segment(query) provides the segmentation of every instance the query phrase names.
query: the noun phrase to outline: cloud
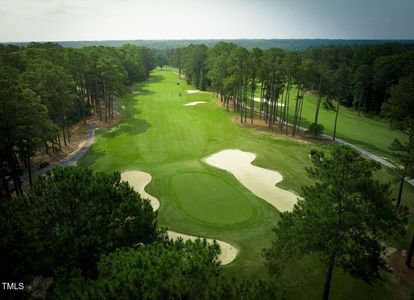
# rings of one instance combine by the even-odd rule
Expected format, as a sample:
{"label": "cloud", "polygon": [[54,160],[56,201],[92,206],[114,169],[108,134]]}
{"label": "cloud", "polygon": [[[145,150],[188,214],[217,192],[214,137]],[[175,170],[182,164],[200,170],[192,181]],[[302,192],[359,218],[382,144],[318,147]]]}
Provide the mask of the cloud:
{"label": "cloud", "polygon": [[9,15],[9,12],[3,9],[0,9],[0,15]]}
{"label": "cloud", "polygon": [[67,12],[67,10],[62,8],[55,8],[57,9],[53,9],[46,12],[49,15],[59,15],[66,14]]}

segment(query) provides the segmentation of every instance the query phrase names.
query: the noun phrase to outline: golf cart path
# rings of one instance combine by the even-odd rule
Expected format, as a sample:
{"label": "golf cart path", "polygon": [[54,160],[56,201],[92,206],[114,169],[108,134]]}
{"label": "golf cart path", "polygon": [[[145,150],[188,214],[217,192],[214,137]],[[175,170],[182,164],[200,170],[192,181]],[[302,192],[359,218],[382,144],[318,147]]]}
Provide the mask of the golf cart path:
{"label": "golf cart path", "polygon": [[[81,148],[78,149],[63,158],[58,162],[41,169],[32,170],[32,177],[38,176],[56,167],[61,167],[76,166],[78,161],[86,154],[90,147],[93,143],[95,139],[95,135],[96,125],[95,123],[91,123],[88,129],[87,133],[87,137]],[[24,177],[29,176],[26,173]]]}
{"label": "golf cart path", "polygon": [[92,123],[89,128],[87,132],[87,137],[85,142],[83,146],[78,150],[72,153],[61,160],[58,164],[59,166],[63,167],[72,166],[76,166],[79,159],[83,157],[89,149],[90,147],[93,143],[95,139],[95,135],[96,125],[95,123]]}
{"label": "golf cart path", "polygon": [[[391,169],[393,169],[397,168],[397,166],[378,156],[358,146],[341,139],[337,138],[335,138],[335,142],[349,146],[354,149],[361,153],[367,157]],[[409,184],[414,186],[414,178],[412,178],[406,177],[405,179]],[[328,138],[333,139],[333,137],[329,135],[324,134],[323,136]]]}

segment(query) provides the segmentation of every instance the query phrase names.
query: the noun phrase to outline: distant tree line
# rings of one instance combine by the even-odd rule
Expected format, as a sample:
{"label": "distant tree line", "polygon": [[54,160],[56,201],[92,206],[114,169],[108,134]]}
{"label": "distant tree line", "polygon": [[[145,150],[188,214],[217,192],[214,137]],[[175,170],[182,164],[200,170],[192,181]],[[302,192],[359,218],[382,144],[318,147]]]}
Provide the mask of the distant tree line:
{"label": "distant tree line", "polygon": [[[278,117],[282,128],[289,116],[293,116],[295,126],[300,126],[301,100],[305,91],[313,92],[318,95],[318,101],[315,118],[317,124],[320,104],[322,103],[328,108],[335,110],[336,108],[330,101],[336,100],[343,105],[354,108],[359,112],[377,115],[382,114],[382,105],[390,96],[391,87],[397,84],[401,78],[407,77],[414,72],[414,48],[409,44],[388,44],[365,46],[324,46],[309,48],[300,52],[288,51],[277,48],[272,48],[264,50],[257,48],[248,50],[233,43],[220,42],[210,48],[203,45],[191,45],[168,52],[170,64],[176,67],[186,75],[187,80],[201,89],[210,88],[220,94],[226,103],[230,100],[234,102],[236,108],[246,120],[247,110],[253,110],[253,98],[254,92],[261,88],[263,102],[261,108],[270,127]],[[294,86],[297,91],[297,107],[289,107],[289,92]],[[279,109],[277,103],[283,102],[285,108]]]}
{"label": "distant tree line", "polygon": [[[8,198],[14,190],[18,195],[22,193],[21,182],[22,166],[28,169],[31,184],[31,158],[39,148],[44,147],[46,152],[59,150],[70,141],[69,126],[95,113],[100,120],[108,121],[114,116],[114,99],[124,93],[128,84],[145,80],[149,76],[149,72],[155,67],[155,57],[150,49],[127,44],[119,48],[101,47],[88,47],[80,49],[63,48],[56,43],[31,43],[24,47],[0,45],[0,175],[1,185],[0,192]],[[9,187],[9,181],[14,183]]]}
{"label": "distant tree line", "polygon": [[[130,44],[140,46],[144,46],[152,49],[161,50],[165,50],[184,47],[190,44],[203,44],[209,47],[211,47],[220,42],[224,42],[233,43],[239,46],[251,49],[256,47],[264,49],[273,48],[279,48],[294,51],[300,51],[312,47],[341,45],[342,46],[366,46],[390,43],[399,44],[408,44],[413,45],[414,43],[412,40],[371,40],[357,40],[353,39],[349,40],[341,39],[194,39],[190,40],[187,39],[183,40],[121,40],[99,41],[61,41],[57,42],[60,46],[71,48],[79,48],[93,46],[119,47],[125,44]],[[12,45],[25,46],[29,43],[21,42],[12,43]]]}

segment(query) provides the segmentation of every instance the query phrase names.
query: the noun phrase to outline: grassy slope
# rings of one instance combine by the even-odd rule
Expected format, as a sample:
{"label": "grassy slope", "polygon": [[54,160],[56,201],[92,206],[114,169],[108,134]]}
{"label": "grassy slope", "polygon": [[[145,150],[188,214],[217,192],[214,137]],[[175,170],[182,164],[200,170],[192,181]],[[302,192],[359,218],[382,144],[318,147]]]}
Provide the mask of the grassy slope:
{"label": "grassy slope", "polygon": [[[373,153],[386,158],[392,161],[392,154],[389,149],[391,143],[396,137],[404,141],[407,137],[400,132],[390,130],[389,126],[386,122],[367,117],[362,115],[359,117],[357,112],[347,107],[341,106],[339,112],[337,130],[337,136],[340,138],[355,144]],[[317,97],[312,95],[306,94],[304,98],[301,126],[307,128],[309,124],[314,123]],[[318,123],[325,125],[325,133],[332,135],[334,126],[335,115],[335,111],[325,109],[322,104],[320,109],[320,113],[318,119]],[[292,89],[290,97],[289,113],[292,122],[296,101],[296,89]],[[260,91],[256,91],[256,96],[260,97]]]}
{"label": "grassy slope", "polygon": [[[95,170],[118,171],[139,169],[153,174],[153,180],[147,188],[148,192],[160,198],[159,224],[184,233],[195,234],[216,238],[233,243],[242,250],[234,263],[224,267],[226,274],[242,277],[261,277],[266,276],[260,249],[269,246],[272,238],[271,228],[277,223],[279,217],[277,212],[269,205],[249,192],[227,173],[203,164],[199,159],[226,148],[237,148],[258,153],[255,164],[280,171],[286,179],[279,185],[300,192],[301,186],[309,183],[303,168],[311,163],[307,155],[312,148],[325,147],[285,140],[233,124],[229,113],[217,107],[215,100],[210,94],[187,94],[184,90],[193,88],[182,81],[177,85],[176,73],[172,70],[154,71],[149,81],[138,85],[139,95],[128,95],[123,101],[122,121],[112,129],[98,131],[96,142],[81,161],[82,165],[91,165]],[[287,271],[282,282],[289,295],[297,299],[319,298],[323,272],[322,265],[313,259],[305,259],[303,264]],[[373,288],[340,272],[335,270],[333,282],[333,298],[344,299],[352,298],[359,299],[396,299],[395,288],[388,282],[381,287]],[[184,107],[183,102],[208,101],[208,103],[196,106]],[[413,189],[408,188],[404,196],[406,202],[414,195]],[[384,171],[377,176],[384,178],[390,176]],[[180,91],[183,97],[177,96]],[[220,195],[213,197],[215,192]]]}

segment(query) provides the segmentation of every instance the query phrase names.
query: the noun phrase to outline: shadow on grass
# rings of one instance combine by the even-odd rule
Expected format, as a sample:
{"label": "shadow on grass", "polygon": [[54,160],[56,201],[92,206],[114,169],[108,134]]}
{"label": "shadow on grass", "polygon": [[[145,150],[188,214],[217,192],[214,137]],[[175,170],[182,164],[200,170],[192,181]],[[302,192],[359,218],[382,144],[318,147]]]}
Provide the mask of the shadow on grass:
{"label": "shadow on grass", "polygon": [[155,92],[151,91],[147,89],[146,89],[148,85],[147,83],[142,83],[137,86],[136,90],[129,95],[128,94],[128,99],[130,96],[134,96],[130,98],[134,98],[136,96],[144,95],[148,95],[155,94]]}
{"label": "shadow on grass", "polygon": [[101,135],[105,138],[114,138],[120,135],[125,134],[132,136],[135,136],[144,133],[151,125],[147,121],[140,119],[130,119],[125,122],[121,122],[118,126],[112,128],[106,131],[101,133]]}
{"label": "shadow on grass", "polygon": [[165,78],[163,76],[159,75],[151,75],[149,79],[146,82],[145,80],[145,84],[152,83],[156,83],[161,81]]}
{"label": "shadow on grass", "polygon": [[102,149],[95,149],[92,147],[90,147],[87,152],[77,163],[78,166],[87,167],[89,167],[93,165],[98,159],[106,154],[106,151]]}

